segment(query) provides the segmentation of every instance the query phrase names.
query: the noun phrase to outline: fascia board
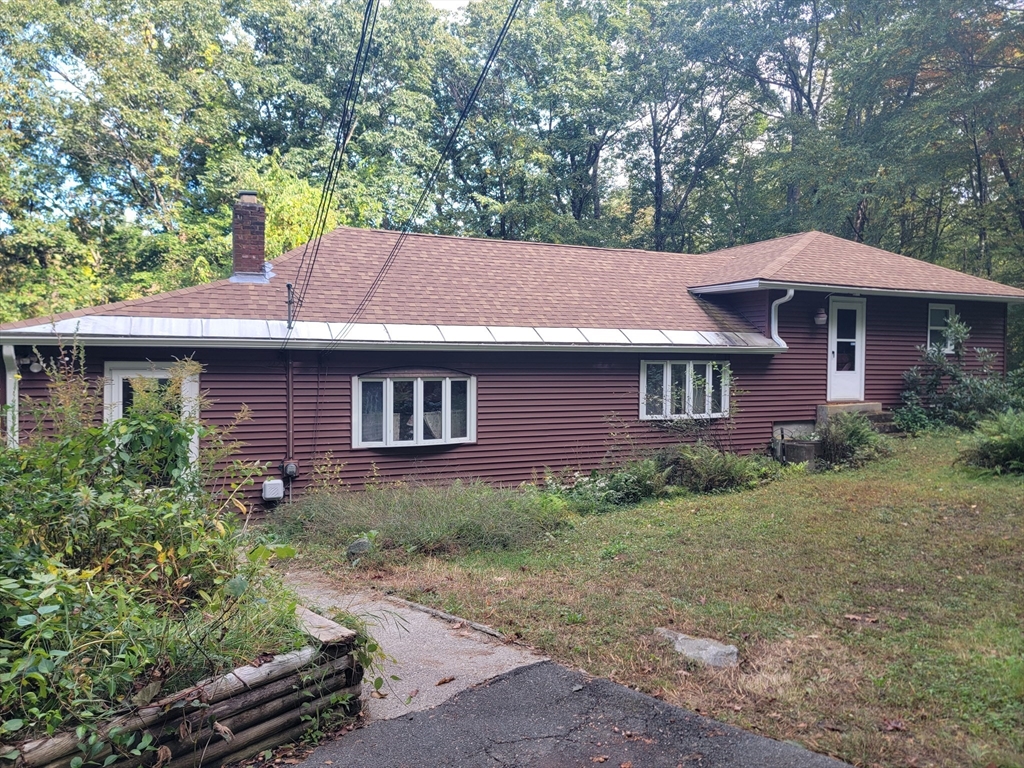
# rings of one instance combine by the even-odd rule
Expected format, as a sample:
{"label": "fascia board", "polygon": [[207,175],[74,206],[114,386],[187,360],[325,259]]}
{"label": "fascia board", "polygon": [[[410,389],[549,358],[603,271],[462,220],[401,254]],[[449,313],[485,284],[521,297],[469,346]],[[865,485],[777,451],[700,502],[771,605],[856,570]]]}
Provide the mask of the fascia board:
{"label": "fascia board", "polygon": [[689,292],[697,295],[747,292],[757,290],[779,289],[784,290],[790,289],[819,292],[835,292],[868,295],[914,298],[937,298],[951,300],[978,301],[1017,304],[1024,303],[1024,296],[1015,296],[950,292],[868,288],[858,286],[754,280],[706,286],[689,287]]}

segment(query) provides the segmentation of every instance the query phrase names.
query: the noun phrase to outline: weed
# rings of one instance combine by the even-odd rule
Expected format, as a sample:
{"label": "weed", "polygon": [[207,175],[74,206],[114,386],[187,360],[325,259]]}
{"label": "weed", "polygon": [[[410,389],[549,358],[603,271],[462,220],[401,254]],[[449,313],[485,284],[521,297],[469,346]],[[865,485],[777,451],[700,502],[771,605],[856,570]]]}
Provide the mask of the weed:
{"label": "weed", "polygon": [[[234,666],[263,651],[289,651],[302,641],[294,615],[294,599],[275,576],[262,572],[262,559],[241,565],[236,554],[242,535],[235,510],[242,506],[236,494],[259,468],[249,466],[223,483],[229,488],[222,494],[208,492],[208,469],[223,461],[232,448],[225,432],[202,424],[182,403],[180,381],[196,373],[196,365],[186,360],[171,369],[171,385],[159,388],[148,378],[135,383],[135,402],[122,419],[100,425],[93,423],[103,404],[84,373],[81,351],[68,351],[49,363],[50,398],[30,405],[37,429],[19,450],[0,449],[0,657],[0,721],[5,739],[29,737],[78,723],[87,757],[108,747],[90,728],[125,701],[153,695],[164,685],[185,684]],[[192,445],[198,436],[208,451],[195,458]]]}
{"label": "weed", "polygon": [[534,488],[512,489],[493,488],[481,481],[456,481],[449,483],[371,483],[364,492],[323,491],[307,494],[302,500],[275,511],[273,523],[292,533],[297,542],[328,543],[338,551],[344,551],[353,540],[373,530],[372,550],[362,559],[370,561],[385,554],[418,552],[440,555],[480,550],[503,550],[526,546],[545,534],[558,528],[564,520],[563,505]]}

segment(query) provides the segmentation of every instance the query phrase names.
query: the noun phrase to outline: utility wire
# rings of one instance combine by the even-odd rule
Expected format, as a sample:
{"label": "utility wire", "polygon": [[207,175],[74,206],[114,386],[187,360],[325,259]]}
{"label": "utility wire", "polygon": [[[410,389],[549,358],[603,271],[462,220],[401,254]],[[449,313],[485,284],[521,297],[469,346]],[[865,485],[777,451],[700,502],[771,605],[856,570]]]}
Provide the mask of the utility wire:
{"label": "utility wire", "polygon": [[284,344],[288,342],[292,329],[291,325],[298,316],[311,283],[313,274],[328,216],[332,207],[339,167],[350,137],[355,117],[355,109],[370,54],[379,7],[379,0],[367,0],[355,59],[343,101],[341,115],[331,157],[328,166],[310,236],[305,245],[296,273],[297,296],[294,302],[294,309],[289,312],[289,328]]}
{"label": "utility wire", "polygon": [[371,284],[343,327],[324,351],[332,351],[342,342],[381,286],[396,259],[403,244],[413,228],[423,206],[437,179],[478,96],[483,84],[520,7],[522,0],[514,0],[498,36],[469,95],[456,123],[413,209],[392,248]]}

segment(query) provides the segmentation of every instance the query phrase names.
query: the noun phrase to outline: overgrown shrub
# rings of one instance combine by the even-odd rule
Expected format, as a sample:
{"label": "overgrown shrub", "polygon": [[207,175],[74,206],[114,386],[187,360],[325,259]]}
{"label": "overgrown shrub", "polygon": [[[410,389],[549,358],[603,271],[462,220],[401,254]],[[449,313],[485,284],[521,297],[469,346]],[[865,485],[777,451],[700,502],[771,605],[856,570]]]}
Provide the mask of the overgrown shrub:
{"label": "overgrown shrub", "polygon": [[305,496],[294,504],[282,507],[274,513],[274,522],[296,541],[330,545],[343,552],[354,539],[372,533],[374,549],[415,551],[438,555],[460,553],[475,550],[501,550],[525,546],[564,523],[565,502],[535,488],[511,489],[494,488],[480,481],[456,481],[444,483],[407,482],[368,485],[363,492],[321,488]]}
{"label": "overgrown shrub", "polygon": [[875,431],[867,417],[863,413],[849,411],[833,414],[818,432],[822,448],[821,462],[826,468],[849,467],[858,467],[878,458],[891,455],[892,450],[887,439]]}
{"label": "overgrown shrub", "polygon": [[701,444],[691,445],[681,445],[661,453],[661,461],[667,470],[667,481],[697,493],[707,493],[753,487],[762,482],[773,480],[779,475],[782,466],[769,457],[758,455],[739,455]]}
{"label": "overgrown shrub", "polygon": [[152,685],[189,684],[267,651],[288,650],[300,642],[292,600],[274,577],[262,574],[259,562],[239,563],[238,487],[246,481],[245,473],[235,476],[233,489],[222,495],[209,493],[204,462],[194,463],[190,454],[194,436],[205,436],[210,461],[219,461],[230,448],[224,433],[208,429],[181,408],[179,381],[195,373],[195,363],[183,362],[171,372],[171,385],[159,391],[140,380],[134,404],[122,419],[100,426],[92,422],[102,407],[97,390],[84,378],[79,355],[67,355],[51,368],[50,399],[29,405],[40,428],[19,450],[0,449],[0,639],[0,740],[8,742],[79,723],[87,727]]}
{"label": "overgrown shrub", "polygon": [[958,462],[990,471],[997,474],[1004,473],[1024,474],[1024,411],[1012,410],[980,421],[973,434],[969,445],[962,450]]}
{"label": "overgrown shrub", "polygon": [[660,494],[666,486],[667,469],[652,458],[633,460],[618,469],[604,470],[596,469],[587,474],[578,472],[548,473],[545,478],[545,489],[565,499],[572,511],[580,514],[595,514],[609,511],[619,506],[636,503]]}
{"label": "overgrown shrub", "polygon": [[995,357],[989,350],[979,347],[973,348],[979,365],[975,369],[967,366],[966,345],[971,329],[955,315],[948,318],[946,337],[951,353],[939,344],[918,347],[922,362],[904,372],[903,406],[896,410],[894,421],[904,431],[917,433],[936,425],[951,425],[963,429],[972,429],[979,420],[990,414],[1002,412],[1011,407],[1024,408],[1024,374],[1017,372],[1005,377],[994,369]]}

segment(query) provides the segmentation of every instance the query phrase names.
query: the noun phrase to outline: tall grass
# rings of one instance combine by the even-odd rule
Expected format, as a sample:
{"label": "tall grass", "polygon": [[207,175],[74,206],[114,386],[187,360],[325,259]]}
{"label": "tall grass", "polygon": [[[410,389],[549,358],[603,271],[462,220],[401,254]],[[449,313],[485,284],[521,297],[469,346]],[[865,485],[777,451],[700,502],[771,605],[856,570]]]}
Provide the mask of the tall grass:
{"label": "tall grass", "polygon": [[364,492],[330,491],[321,490],[275,512],[273,523],[291,539],[299,543],[334,546],[342,550],[358,537],[371,534],[376,550],[401,550],[431,554],[454,554],[476,550],[499,550],[523,547],[564,523],[565,502],[530,487],[518,489],[494,488],[480,481],[456,481],[448,483],[407,482],[370,486]]}

